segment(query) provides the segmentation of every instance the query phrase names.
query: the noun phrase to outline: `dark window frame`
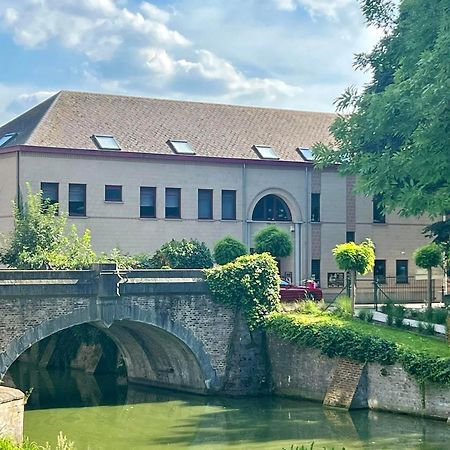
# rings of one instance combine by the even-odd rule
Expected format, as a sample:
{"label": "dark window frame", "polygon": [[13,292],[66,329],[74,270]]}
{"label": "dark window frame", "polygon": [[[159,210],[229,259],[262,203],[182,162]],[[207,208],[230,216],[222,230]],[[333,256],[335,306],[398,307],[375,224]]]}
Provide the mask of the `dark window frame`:
{"label": "dark window frame", "polygon": [[[213,209],[214,205],[213,196],[213,189],[198,189],[197,196],[197,216],[199,220],[212,220],[214,213]],[[202,201],[207,201],[206,208],[208,210],[208,214],[201,214],[201,210],[203,210],[204,205],[200,205]]]}
{"label": "dark window frame", "polygon": [[386,222],[386,216],[379,203],[383,200],[381,195],[375,195],[372,199],[372,215],[373,223],[381,224],[385,224]]}
{"label": "dark window frame", "polygon": [[[315,273],[316,277],[312,279],[317,282],[320,286],[321,277],[321,273],[320,275],[321,269],[321,260],[319,259],[312,259],[311,262],[311,278]],[[314,272],[318,272],[317,274]],[[316,266],[318,267],[313,267]]]}
{"label": "dark window frame", "polygon": [[[221,207],[222,205],[221,216],[222,220],[236,220],[236,214],[237,210],[236,205],[236,198],[237,200],[236,190],[222,190],[221,197]],[[226,196],[230,195],[229,199],[231,199],[232,213],[232,214],[227,217],[226,216],[224,207],[226,202]]]}
{"label": "dark window frame", "polygon": [[346,242],[355,242],[356,238],[355,231],[347,231],[346,234]]}
{"label": "dark window frame", "polygon": [[[168,219],[181,219],[181,188],[166,187],[165,190],[165,218]],[[177,200],[178,206],[176,207],[178,210],[177,214],[172,214],[168,213],[168,208],[167,202],[169,193],[176,193],[177,195]],[[175,207],[171,207],[169,208],[174,208]]]}
{"label": "dark window frame", "polygon": [[[72,217],[86,217],[87,215],[87,186],[86,184],[76,183],[70,183],[69,185],[68,206],[69,216]],[[71,201],[70,196],[70,191],[72,186],[79,186],[83,187],[83,201],[81,202],[77,202]],[[79,212],[74,212],[73,208],[70,205],[74,203],[82,203],[82,212],[78,213]]]}
{"label": "dark window frame", "polygon": [[[105,185],[104,196],[104,201],[108,203],[122,203],[123,201],[123,186],[121,185]],[[117,188],[119,188],[120,194],[120,198],[118,199],[112,199],[106,197],[108,197],[108,193],[110,194]],[[110,189],[113,188],[112,190]]]}
{"label": "dark window frame", "polygon": [[[140,199],[139,203],[140,211],[140,218],[156,218],[157,200],[157,194],[156,187],[148,186],[140,186]],[[152,193],[153,197],[153,206],[144,205],[142,204],[143,194],[146,191]]]}
{"label": "dark window frame", "polygon": [[[409,274],[409,261],[406,259],[398,259],[400,260],[396,260],[396,283],[399,284],[408,284],[409,282],[409,278],[408,280]],[[404,274],[399,274],[399,270],[402,265],[406,268],[406,269]]]}
{"label": "dark window frame", "polygon": [[[376,259],[375,262],[373,272],[374,276],[374,280],[378,282],[380,284],[386,284],[386,260],[384,259]],[[381,273],[376,273],[379,272]]]}
{"label": "dark window frame", "polygon": [[319,223],[321,220],[321,194],[319,193],[311,193],[311,222],[315,223]]}
{"label": "dark window frame", "polygon": [[[275,194],[268,194],[258,200],[253,210],[252,216],[252,220],[255,221],[266,222],[270,221],[279,222],[292,222],[292,215],[289,207],[285,201],[282,198]],[[285,218],[280,218],[279,212],[280,211],[280,205],[284,210],[285,214]],[[262,210],[262,215],[254,216]]]}
{"label": "dark window frame", "polygon": [[[42,197],[43,203],[52,204],[59,203],[59,183],[57,182],[41,182],[40,185],[40,189],[42,192]],[[57,187],[56,188],[56,199],[52,199],[49,197],[45,197],[45,186]]]}

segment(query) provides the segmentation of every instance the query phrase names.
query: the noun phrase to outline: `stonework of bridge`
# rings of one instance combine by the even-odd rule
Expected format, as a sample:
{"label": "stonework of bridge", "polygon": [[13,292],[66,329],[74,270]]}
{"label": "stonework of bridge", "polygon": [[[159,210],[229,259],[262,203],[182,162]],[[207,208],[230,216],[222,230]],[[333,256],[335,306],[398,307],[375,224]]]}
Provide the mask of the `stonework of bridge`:
{"label": "stonework of bridge", "polygon": [[213,302],[201,272],[193,270],[132,271],[118,274],[111,265],[99,265],[94,271],[26,271],[0,270],[0,379],[4,376],[14,361],[31,346],[58,332],[80,324],[89,324],[98,327],[115,342],[125,361],[129,382],[165,387],[200,393],[224,393],[234,395],[248,395],[264,392],[267,386],[267,367],[261,333],[250,333],[242,315],[231,308]]}

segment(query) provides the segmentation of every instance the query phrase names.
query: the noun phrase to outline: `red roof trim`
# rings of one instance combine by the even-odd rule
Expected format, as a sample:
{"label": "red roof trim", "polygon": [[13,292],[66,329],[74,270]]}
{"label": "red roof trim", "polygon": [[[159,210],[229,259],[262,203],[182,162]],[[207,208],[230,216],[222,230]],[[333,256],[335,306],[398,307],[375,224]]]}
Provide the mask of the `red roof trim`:
{"label": "red roof trim", "polygon": [[288,167],[295,168],[301,166],[311,167],[313,162],[277,160],[264,160],[237,158],[218,157],[191,155],[161,154],[136,152],[130,152],[119,150],[98,150],[32,146],[28,145],[18,145],[0,149],[0,155],[19,152],[26,153],[37,153],[94,157],[106,157],[132,159],[148,159],[178,162],[211,163],[215,163],[236,164],[240,165],[244,164],[261,165],[279,167]]}

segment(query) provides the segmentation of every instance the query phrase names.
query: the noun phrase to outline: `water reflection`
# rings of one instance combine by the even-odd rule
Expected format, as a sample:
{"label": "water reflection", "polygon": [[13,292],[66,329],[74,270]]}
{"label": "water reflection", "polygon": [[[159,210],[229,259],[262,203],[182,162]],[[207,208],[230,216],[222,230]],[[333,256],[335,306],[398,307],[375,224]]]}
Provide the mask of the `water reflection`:
{"label": "water reflection", "polygon": [[77,450],[180,449],[211,450],[228,449],[249,449],[280,450],[284,447],[289,449],[292,444],[309,444],[314,440],[315,448],[378,449],[450,449],[450,427],[442,422],[372,411],[356,411],[349,413],[323,408],[317,403],[272,398],[244,399],[212,398],[127,386],[110,376],[95,376],[76,371],[66,372],[44,371],[22,364],[11,372],[14,383],[24,389],[35,386],[25,415],[25,432],[33,439],[41,442],[54,440],[60,430],[77,443]]}

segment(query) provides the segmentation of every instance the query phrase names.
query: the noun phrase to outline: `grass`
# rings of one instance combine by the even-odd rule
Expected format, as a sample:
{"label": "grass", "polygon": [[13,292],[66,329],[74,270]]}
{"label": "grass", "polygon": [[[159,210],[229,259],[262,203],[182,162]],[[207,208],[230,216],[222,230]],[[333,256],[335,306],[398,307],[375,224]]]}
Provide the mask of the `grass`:
{"label": "grass", "polygon": [[315,314],[299,313],[289,313],[285,315],[288,316],[300,325],[311,325],[316,324],[331,325],[339,327],[347,327],[360,334],[367,336],[375,336],[397,344],[407,350],[426,353],[433,356],[450,358],[450,345],[445,340],[438,338],[425,336],[406,330],[391,327],[384,325],[367,322],[355,319],[347,319],[339,317],[330,313]]}

